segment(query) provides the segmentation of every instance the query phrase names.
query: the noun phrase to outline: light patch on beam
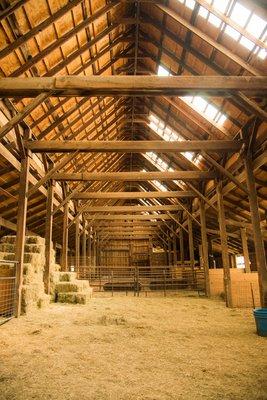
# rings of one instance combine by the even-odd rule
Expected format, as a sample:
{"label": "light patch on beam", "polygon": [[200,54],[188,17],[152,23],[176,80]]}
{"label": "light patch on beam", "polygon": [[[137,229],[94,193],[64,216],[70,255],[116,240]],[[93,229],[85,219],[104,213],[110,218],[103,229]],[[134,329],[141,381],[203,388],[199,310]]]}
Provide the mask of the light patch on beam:
{"label": "light patch on beam", "polygon": [[[258,39],[266,43],[267,36],[266,31],[267,21],[239,2],[237,1],[228,17],[246,31]],[[223,28],[225,33],[244,47],[251,51],[263,60],[266,58],[267,53],[265,49],[258,46],[252,41],[248,39],[229,25],[225,23],[218,17],[213,14],[203,6],[199,7],[198,15],[200,16],[216,27],[223,31]],[[206,0],[214,9],[226,15],[230,4],[232,3],[232,0]],[[196,3],[195,0],[176,0],[178,1],[193,11]]]}

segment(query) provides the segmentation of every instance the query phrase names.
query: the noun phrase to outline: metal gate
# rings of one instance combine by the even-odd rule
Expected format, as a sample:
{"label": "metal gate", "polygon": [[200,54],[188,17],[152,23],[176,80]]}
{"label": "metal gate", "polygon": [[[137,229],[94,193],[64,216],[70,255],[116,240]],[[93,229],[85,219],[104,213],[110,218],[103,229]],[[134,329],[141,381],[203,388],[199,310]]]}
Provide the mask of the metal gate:
{"label": "metal gate", "polygon": [[16,269],[17,263],[13,261],[0,260],[0,325],[6,322],[13,317],[14,317],[15,313],[16,287]]}
{"label": "metal gate", "polygon": [[165,296],[167,291],[191,290],[200,292],[204,291],[204,271],[200,268],[196,268],[192,269],[187,267],[161,266],[100,266],[92,267],[82,266],[76,271],[79,279],[85,279],[90,281],[90,284],[94,291],[115,292],[127,292],[132,291],[138,294],[142,292],[162,292]]}

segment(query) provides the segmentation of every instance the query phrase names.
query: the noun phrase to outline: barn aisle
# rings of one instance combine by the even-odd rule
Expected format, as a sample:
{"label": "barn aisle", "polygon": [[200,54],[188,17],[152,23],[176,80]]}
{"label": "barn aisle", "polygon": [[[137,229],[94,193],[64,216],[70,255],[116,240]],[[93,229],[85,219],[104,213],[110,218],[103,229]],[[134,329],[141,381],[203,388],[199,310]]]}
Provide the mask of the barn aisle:
{"label": "barn aisle", "polygon": [[75,305],[51,304],[50,307],[19,319],[15,319],[2,326],[0,341],[1,353],[0,400],[40,399],[47,400],[69,399],[73,400],[84,399],[97,400],[150,400],[181,399],[238,400],[242,399],[263,400],[267,397],[266,374],[266,340],[256,335],[251,310],[226,308],[223,302],[185,294],[179,294],[164,298],[160,296],[138,297],[116,294],[113,298],[98,294],[87,306]]}

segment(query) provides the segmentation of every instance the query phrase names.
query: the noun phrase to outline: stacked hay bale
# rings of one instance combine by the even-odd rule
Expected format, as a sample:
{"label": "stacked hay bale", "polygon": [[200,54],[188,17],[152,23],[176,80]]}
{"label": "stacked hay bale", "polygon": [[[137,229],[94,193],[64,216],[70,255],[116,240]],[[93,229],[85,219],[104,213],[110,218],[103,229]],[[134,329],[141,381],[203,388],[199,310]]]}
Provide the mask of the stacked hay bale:
{"label": "stacked hay bale", "polygon": [[78,280],[76,272],[55,272],[51,274],[51,287],[53,294],[55,302],[67,303],[82,304],[87,304],[92,296],[92,289],[89,285],[89,280]]}
{"label": "stacked hay bale", "polygon": [[[43,276],[45,261],[45,239],[38,236],[26,236],[25,241],[25,247],[23,271],[22,302],[22,313],[27,313],[33,309],[40,308],[50,303],[50,296],[45,294],[44,287]],[[16,236],[4,236],[0,241],[0,260],[15,261],[15,248]],[[9,266],[4,264],[0,266],[0,273],[2,277],[5,274],[12,274],[12,267],[14,270],[14,266]],[[53,261],[51,267],[53,271],[60,269],[55,263],[55,255],[53,249],[52,259]],[[13,275],[5,275],[9,277]]]}

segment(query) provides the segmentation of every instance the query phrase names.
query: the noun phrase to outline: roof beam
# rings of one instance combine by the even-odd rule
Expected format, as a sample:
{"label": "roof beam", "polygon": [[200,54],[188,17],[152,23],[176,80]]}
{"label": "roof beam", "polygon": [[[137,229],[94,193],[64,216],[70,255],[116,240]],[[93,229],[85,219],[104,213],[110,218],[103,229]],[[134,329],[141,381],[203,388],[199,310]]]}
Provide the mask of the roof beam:
{"label": "roof beam", "polygon": [[146,212],[159,211],[179,211],[182,209],[180,206],[174,205],[163,205],[149,206],[151,205],[143,206],[139,205],[133,206],[114,206],[116,205],[110,206],[93,206],[89,205],[84,208],[83,207],[79,209],[78,210],[78,211],[82,211],[83,213],[94,212],[108,212],[112,213],[119,212],[141,212],[148,211]]}
{"label": "roof beam", "polygon": [[98,214],[90,216],[86,214],[85,219],[90,220],[90,219],[99,220],[149,220],[168,220],[172,218],[167,214],[153,214],[133,215],[129,214],[113,215]]}
{"label": "roof beam", "polygon": [[79,151],[84,152],[121,152],[125,153],[154,151],[163,152],[174,152],[197,151],[205,150],[208,151],[217,151],[222,152],[237,151],[241,150],[243,143],[242,141],[224,140],[205,140],[177,141],[167,142],[163,140],[153,141],[152,140],[148,141],[144,140],[140,141],[101,141],[97,140],[85,141],[65,141],[25,141],[24,143],[25,147],[33,152],[37,152],[58,153]]}
{"label": "roof beam", "polygon": [[71,199],[130,199],[140,199],[163,198],[177,198],[192,197],[196,197],[193,191],[169,191],[165,192],[161,191],[157,191],[145,192],[140,191],[136,192],[80,192],[73,195]]}
{"label": "roof beam", "polygon": [[229,96],[229,92],[244,91],[257,96],[263,96],[267,90],[267,81],[266,76],[172,76],[165,77],[157,76],[77,76],[71,76],[16,78],[0,78],[0,97],[32,97],[44,92],[48,92],[52,91],[51,96],[59,97],[70,96],[130,96],[141,95],[160,96],[164,95],[169,96],[193,94],[224,96]]}
{"label": "roof beam", "polygon": [[214,179],[217,177],[216,173],[207,171],[174,171],[160,172],[156,171],[150,172],[143,172],[140,171],[136,172],[106,172],[72,173],[55,173],[52,178],[59,181],[136,181],[159,180],[179,180],[179,179],[187,181],[187,180],[204,179]]}

